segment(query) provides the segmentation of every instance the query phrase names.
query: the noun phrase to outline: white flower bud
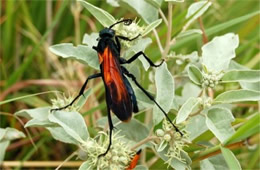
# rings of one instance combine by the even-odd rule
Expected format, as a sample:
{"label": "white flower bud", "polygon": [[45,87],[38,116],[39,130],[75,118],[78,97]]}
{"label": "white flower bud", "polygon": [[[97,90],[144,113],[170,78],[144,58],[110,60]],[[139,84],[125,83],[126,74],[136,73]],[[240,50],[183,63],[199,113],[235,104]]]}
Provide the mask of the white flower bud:
{"label": "white flower bud", "polygon": [[209,81],[207,80],[205,80],[204,83],[207,87],[209,85]]}
{"label": "white flower bud", "polygon": [[183,61],[179,59],[177,59],[176,62],[176,64],[181,65],[183,64]]}
{"label": "white flower bud", "polygon": [[124,156],[120,156],[119,159],[119,161],[125,164],[129,163],[128,162],[126,157]]}
{"label": "white flower bud", "polygon": [[164,135],[164,131],[162,129],[158,129],[156,130],[156,134],[158,137],[162,137]]}
{"label": "white flower bud", "polygon": [[164,140],[168,142],[171,140],[171,136],[169,134],[165,134],[164,136]]}
{"label": "white flower bud", "polygon": [[112,159],[113,162],[117,162],[119,158],[118,156],[113,156]]}
{"label": "white flower bud", "polygon": [[211,83],[208,85],[212,88],[214,88],[216,86],[212,83]]}
{"label": "white flower bud", "polygon": [[112,156],[110,152],[108,152],[105,156],[105,157],[108,161],[111,157]]}

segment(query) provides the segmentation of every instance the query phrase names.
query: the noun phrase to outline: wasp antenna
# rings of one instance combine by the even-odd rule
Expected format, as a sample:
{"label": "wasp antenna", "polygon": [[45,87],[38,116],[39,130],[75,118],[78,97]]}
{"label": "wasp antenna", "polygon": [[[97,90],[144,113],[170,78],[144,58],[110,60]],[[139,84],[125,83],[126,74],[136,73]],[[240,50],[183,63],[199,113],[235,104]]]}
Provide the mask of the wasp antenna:
{"label": "wasp antenna", "polygon": [[123,22],[125,25],[130,25],[132,23],[132,19],[124,19],[122,20],[117,22],[111,25],[109,28],[110,29],[116,25]]}

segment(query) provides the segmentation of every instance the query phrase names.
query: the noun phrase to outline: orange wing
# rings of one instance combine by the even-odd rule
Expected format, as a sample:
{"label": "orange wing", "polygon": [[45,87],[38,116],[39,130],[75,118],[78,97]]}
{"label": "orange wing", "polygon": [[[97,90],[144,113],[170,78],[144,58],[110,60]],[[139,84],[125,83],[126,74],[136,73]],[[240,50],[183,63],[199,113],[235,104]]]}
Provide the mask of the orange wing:
{"label": "orange wing", "polygon": [[131,170],[135,168],[137,164],[139,159],[140,159],[141,150],[139,150],[134,157],[130,163],[127,169],[125,170]]}
{"label": "orange wing", "polygon": [[116,56],[114,56],[109,47],[105,47],[103,54],[99,54],[99,59],[101,66],[102,64],[103,72],[103,80],[109,95],[110,103],[107,103],[120,120],[125,121],[127,121],[131,119],[132,113],[132,102],[129,94],[126,87],[118,60],[117,60]]}

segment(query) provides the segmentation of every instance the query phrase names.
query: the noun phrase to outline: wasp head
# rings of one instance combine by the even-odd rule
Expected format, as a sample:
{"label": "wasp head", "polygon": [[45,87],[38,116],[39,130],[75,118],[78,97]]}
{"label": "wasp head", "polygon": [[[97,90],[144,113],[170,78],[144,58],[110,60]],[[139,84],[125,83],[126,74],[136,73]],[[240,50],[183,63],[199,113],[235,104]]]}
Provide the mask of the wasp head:
{"label": "wasp head", "polygon": [[114,30],[110,28],[105,28],[99,32],[99,37],[102,38],[106,37],[111,38],[113,38],[115,35],[115,30]]}

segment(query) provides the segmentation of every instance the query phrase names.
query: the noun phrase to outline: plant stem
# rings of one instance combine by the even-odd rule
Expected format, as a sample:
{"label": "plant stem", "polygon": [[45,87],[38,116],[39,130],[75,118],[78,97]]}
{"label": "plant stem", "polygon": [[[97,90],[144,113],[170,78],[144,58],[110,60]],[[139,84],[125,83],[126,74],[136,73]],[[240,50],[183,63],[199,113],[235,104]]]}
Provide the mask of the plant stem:
{"label": "plant stem", "polygon": [[198,23],[199,22],[202,33],[203,40],[203,44],[206,44],[208,42],[208,38],[205,32],[205,30],[203,22],[201,17],[199,17],[198,19]]}
{"label": "plant stem", "polygon": [[[218,154],[221,153],[220,146],[222,145],[220,144],[216,146],[215,146],[204,151],[194,155],[192,159],[194,163],[195,162],[196,162],[210,157]],[[223,147],[225,147],[230,149],[234,149],[241,148],[243,146],[245,146],[245,141],[239,141],[241,142],[237,142]],[[259,142],[259,135],[257,134],[258,135],[252,136],[246,140],[249,145],[258,144]]]}
{"label": "plant stem", "polygon": [[159,13],[164,21],[166,25],[167,26],[168,26],[168,22],[166,17],[161,9],[159,7]]}
{"label": "plant stem", "polygon": [[77,151],[74,152],[69,156],[60,164],[59,165],[55,170],[59,170],[63,165],[75,156],[77,155]]}
{"label": "plant stem", "polygon": [[171,43],[169,42],[171,42],[172,26],[172,13],[173,7],[172,3],[169,2],[168,5],[168,29],[167,33],[166,42],[164,50],[162,57],[164,59],[165,59],[169,51]]}
{"label": "plant stem", "polygon": [[150,141],[158,139],[158,137],[156,136],[148,136],[148,137],[144,139],[132,147],[131,150],[134,150],[140,146]]}
{"label": "plant stem", "polygon": [[160,40],[158,33],[154,28],[153,31],[153,32],[155,36],[156,40],[157,43],[160,51],[161,55],[163,55],[163,48],[161,43]]}

